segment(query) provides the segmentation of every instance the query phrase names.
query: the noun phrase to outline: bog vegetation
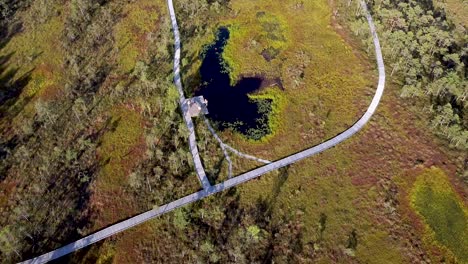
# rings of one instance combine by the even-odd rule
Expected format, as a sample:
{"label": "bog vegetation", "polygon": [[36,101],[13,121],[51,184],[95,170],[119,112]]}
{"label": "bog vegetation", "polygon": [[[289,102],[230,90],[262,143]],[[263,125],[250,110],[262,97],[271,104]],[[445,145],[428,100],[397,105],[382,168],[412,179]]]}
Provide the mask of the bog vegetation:
{"label": "bog vegetation", "polygon": [[[442,1],[419,1],[415,0],[401,1],[378,0],[371,2],[371,7],[382,42],[384,56],[387,60],[387,67],[392,78],[401,88],[400,95],[419,104],[421,110],[431,113],[430,128],[438,135],[446,139],[452,147],[467,150],[468,146],[468,111],[466,105],[468,94],[467,68],[468,64],[468,36],[466,27],[458,24],[459,20],[450,19],[451,15]],[[369,49],[373,48],[369,38],[367,22],[363,19],[353,20],[350,27],[356,35],[361,36],[365,39]],[[344,4],[342,9],[359,14],[359,6],[351,3],[357,1],[347,1],[348,9]],[[459,4],[464,6],[458,8],[466,9],[466,4]]]}
{"label": "bog vegetation", "polygon": [[[173,40],[165,1],[147,0],[35,0],[0,0],[0,261],[12,263],[40,254],[138,213],[174,200],[199,189],[187,143],[187,131],[178,108],[178,94],[172,83]],[[402,263],[428,261],[426,249],[415,246],[421,235],[409,236],[414,227],[402,224],[396,192],[392,177],[413,166],[436,162],[456,167],[450,174],[463,173],[463,157],[449,154],[432,144],[432,138],[412,132],[426,129],[403,122],[416,114],[387,101],[372,124],[361,135],[319,156],[270,174],[259,180],[225,192],[129,230],[67,257],[69,262],[172,263],[333,262]],[[366,56],[353,44],[354,38],[346,33],[338,34],[330,24],[334,14],[327,0],[306,1],[290,0],[261,1],[239,0],[174,0],[182,38],[182,77],[187,96],[195,94],[201,84],[199,71],[203,58],[203,48],[212,43],[219,28],[227,25],[233,34],[223,55],[233,82],[245,76],[259,75],[280,80],[284,87],[270,87],[250,96],[252,100],[271,101],[270,136],[255,142],[228,130],[220,134],[224,140],[245,151],[263,158],[275,159],[315,144],[342,131],[358,118],[374,91],[375,77]],[[453,25],[444,8],[430,1],[376,1],[371,4],[389,67],[402,94],[433,114],[429,126],[455,148],[466,149],[466,33]],[[414,189],[414,206],[441,244],[450,248],[459,238],[443,227],[437,212],[448,210],[454,218],[461,213],[449,196],[434,210],[423,205],[441,191],[430,181],[426,187]],[[198,146],[211,181],[225,180],[227,167],[223,154],[203,123],[196,119]],[[368,30],[364,21],[353,18],[357,1],[335,1],[341,5],[352,4],[352,14],[339,12],[361,39]],[[233,156],[234,170],[240,172],[260,165]],[[458,221],[457,230],[464,228]]]}
{"label": "bog vegetation", "polygon": [[[165,4],[154,1],[141,1],[133,3],[126,1],[101,1],[74,0],[68,1],[0,1],[2,19],[0,54],[1,99],[0,181],[0,259],[13,262],[56,248],[67,242],[153,206],[194,191],[198,188],[188,157],[186,141],[187,133],[177,109],[177,93],[172,85],[171,74],[171,38]],[[152,14],[143,22],[146,13]]]}
{"label": "bog vegetation", "polygon": [[466,239],[468,235],[468,208],[461,200],[453,190],[444,172],[437,168],[433,168],[427,170],[419,176],[414,185],[411,195],[411,201],[412,205],[421,216],[427,225],[428,241],[434,240],[448,249],[460,263],[464,263],[468,261],[468,254],[466,250],[468,247],[468,243]]}

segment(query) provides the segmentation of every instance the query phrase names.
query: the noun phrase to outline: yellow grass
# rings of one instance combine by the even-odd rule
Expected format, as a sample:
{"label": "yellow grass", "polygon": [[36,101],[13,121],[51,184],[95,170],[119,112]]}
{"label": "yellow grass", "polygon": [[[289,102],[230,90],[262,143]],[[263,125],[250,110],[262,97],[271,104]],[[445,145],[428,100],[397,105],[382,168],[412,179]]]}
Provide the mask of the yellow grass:
{"label": "yellow grass", "polygon": [[445,0],[446,5],[449,17],[457,24],[461,25],[466,29],[468,26],[468,1],[464,0]]}

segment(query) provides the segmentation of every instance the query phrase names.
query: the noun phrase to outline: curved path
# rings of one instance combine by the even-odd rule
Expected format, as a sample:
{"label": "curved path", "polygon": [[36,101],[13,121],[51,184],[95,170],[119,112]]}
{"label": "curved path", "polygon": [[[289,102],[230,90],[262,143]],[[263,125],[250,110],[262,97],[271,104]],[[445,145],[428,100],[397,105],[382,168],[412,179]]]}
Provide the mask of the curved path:
{"label": "curved path", "polygon": [[232,176],[232,162],[230,158],[229,154],[227,151],[226,145],[225,145],[216,133],[214,129],[212,127],[208,119],[204,116],[203,117],[204,121],[208,129],[211,133],[220,146],[224,154],[225,158],[228,163],[228,178],[231,178]]}
{"label": "curved path", "polygon": [[235,149],[227,144],[225,144],[217,134],[206,117],[203,117],[206,125],[208,129],[211,133],[220,146],[228,163],[228,174],[230,179],[232,176],[232,162],[229,156],[228,151],[228,150],[240,157],[256,161],[262,163],[268,164],[272,162],[267,160],[262,159],[246,154]]}
{"label": "curved path", "polygon": [[212,135],[218,143],[224,154],[226,161],[227,159],[228,165],[228,178],[232,178],[232,162],[229,155],[228,150],[240,157],[256,161],[262,163],[268,164],[272,162],[267,160],[262,159],[243,153],[224,143],[213,128],[210,123],[208,119],[204,116],[203,117],[204,121],[208,129],[211,133]]}
{"label": "curved path", "polygon": [[240,157],[256,161],[261,163],[268,164],[269,164],[273,162],[266,160],[249,155],[239,151],[236,149],[235,149],[229,145],[226,144],[222,142],[222,143],[226,149],[227,149],[235,154]]}
{"label": "curved path", "polygon": [[[133,217],[104,229],[60,248],[32,259],[28,260],[22,263],[44,263],[53,260],[99,241],[120,232],[180,207],[199,200],[206,197],[260,176],[271,171],[291,164],[331,148],[355,134],[368,122],[376,110],[384,91],[385,79],[385,69],[379,41],[371,16],[364,1],[362,0],[361,5],[366,16],[372,35],[375,48],[375,53],[378,67],[379,79],[377,89],[370,105],[365,113],[354,125],[335,137],[327,141],[316,146],[300,152],[238,176],[216,185],[208,187],[201,191],[192,194],[162,206]],[[172,17],[174,13],[172,0],[167,0]],[[180,47],[180,41],[176,41],[176,47]],[[180,48],[177,58],[180,58]],[[177,27],[173,29],[176,31]]]}

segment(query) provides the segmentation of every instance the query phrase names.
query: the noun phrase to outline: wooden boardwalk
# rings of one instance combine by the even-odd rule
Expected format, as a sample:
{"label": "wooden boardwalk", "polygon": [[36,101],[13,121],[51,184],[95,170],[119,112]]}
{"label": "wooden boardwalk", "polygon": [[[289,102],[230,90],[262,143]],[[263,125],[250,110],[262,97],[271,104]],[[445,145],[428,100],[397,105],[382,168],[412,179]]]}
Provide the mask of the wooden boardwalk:
{"label": "wooden boardwalk", "polygon": [[174,70],[174,83],[179,93],[179,105],[180,105],[183,117],[189,132],[189,145],[191,153],[193,158],[195,170],[200,182],[201,182],[203,188],[206,189],[210,187],[211,185],[207,177],[199,155],[195,133],[195,130],[193,122],[188,110],[188,106],[183,90],[180,74],[180,68],[181,46],[180,35],[173,5],[172,0],[169,0],[168,5],[173,31],[175,43],[174,64],[173,66]]}
{"label": "wooden boardwalk", "polygon": [[268,164],[272,162],[267,160],[266,160],[255,157],[241,152],[224,143],[218,135],[211,125],[209,121],[205,116],[204,119],[206,126],[220,146],[228,163],[228,178],[232,178],[232,162],[229,155],[228,150],[240,157],[256,161],[260,163],[263,163]]}
{"label": "wooden boardwalk", "polygon": [[[115,234],[137,225],[180,207],[199,200],[216,193],[223,191],[228,188],[238,185],[261,176],[266,173],[294,163],[333,147],[360,131],[364,125],[368,122],[376,110],[384,91],[385,79],[385,69],[379,41],[371,16],[364,1],[361,1],[362,8],[366,15],[373,38],[379,75],[379,79],[377,89],[372,101],[366,112],[354,125],[335,137],[318,145],[274,162],[238,176],[216,185],[207,187],[201,191],[192,194],[154,209],[120,222],[88,236],[55,250],[24,262],[22,263],[45,263],[97,242]],[[175,19],[172,0],[167,0],[171,14]],[[180,58],[180,48],[178,54],[176,48],[176,58]],[[180,45],[180,40],[176,39],[176,47]],[[178,80],[176,76],[176,86]]]}

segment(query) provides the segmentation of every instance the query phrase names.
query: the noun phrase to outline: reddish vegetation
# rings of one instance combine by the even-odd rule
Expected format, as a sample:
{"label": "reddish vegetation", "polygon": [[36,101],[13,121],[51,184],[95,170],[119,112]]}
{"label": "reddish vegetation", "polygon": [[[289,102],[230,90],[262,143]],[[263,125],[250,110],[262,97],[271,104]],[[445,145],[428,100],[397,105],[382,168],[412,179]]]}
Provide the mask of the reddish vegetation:
{"label": "reddish vegetation", "polygon": [[[132,45],[136,47],[143,58],[147,57],[149,46],[149,34],[151,34],[147,29],[143,29],[138,25],[131,25],[130,29],[135,39]],[[140,8],[146,12],[146,14],[161,14],[160,10],[154,6],[144,5]],[[154,27],[150,30],[153,32],[158,32],[159,27],[157,27],[160,23],[161,17],[158,17],[158,21],[152,21],[150,27]],[[128,18],[128,12],[124,14],[122,19]]]}
{"label": "reddish vegetation", "polygon": [[119,82],[124,80],[126,79],[122,76],[118,75],[114,73],[112,73],[107,76],[102,85],[100,88],[99,93],[107,93],[113,91],[111,90],[115,90]]}
{"label": "reddish vegetation", "polygon": [[[114,263],[138,263],[145,262],[142,255],[146,246],[149,248],[153,249],[152,243],[158,243],[155,241],[164,241],[164,237],[158,237],[151,225],[151,223],[146,223],[138,228],[130,230],[124,234],[123,233],[123,238],[119,240],[116,244],[116,248],[118,248],[118,251],[114,257]],[[148,236],[149,233],[152,236]],[[128,243],[129,240],[132,243]],[[166,254],[170,254],[168,251]]]}
{"label": "reddish vegetation", "polygon": [[0,182],[0,207],[2,207],[7,204],[8,200],[8,197],[14,193],[18,184],[18,182],[10,180],[11,179],[7,179]]}
{"label": "reddish vegetation", "polygon": [[[44,100],[51,101],[57,100],[61,98],[63,95],[63,86],[60,86],[60,84],[54,82],[53,84],[47,86],[42,88],[42,90],[38,92],[40,98]],[[57,71],[57,69],[55,69],[49,65],[44,63],[43,63],[38,66],[36,70],[37,74],[41,75],[47,80],[53,80],[57,79],[57,75],[61,75]]]}
{"label": "reddish vegetation", "polygon": [[[365,194],[371,187],[377,188],[379,195],[371,204],[369,209],[375,220],[376,224],[384,225],[394,239],[403,242],[407,250],[407,257],[413,262],[425,261],[429,259],[422,247],[421,237],[424,231],[423,223],[410,206],[408,193],[417,175],[426,167],[435,166],[442,168],[447,174],[461,196],[466,200],[468,192],[456,175],[457,169],[461,169],[461,164],[452,158],[457,153],[448,153],[439,145],[434,142],[434,136],[417,126],[420,122],[419,117],[406,110],[410,107],[402,103],[396,95],[395,86],[387,84],[387,90],[383,101],[374,119],[350,146],[351,150],[355,155],[355,169],[349,172],[353,184],[363,189]],[[441,254],[436,247],[428,249],[435,258]]]}
{"label": "reddish vegetation", "polygon": [[62,88],[57,85],[50,85],[52,86],[48,86],[40,96],[40,98],[41,98],[48,101],[51,100],[49,101],[59,100],[57,99],[64,96],[64,94]]}
{"label": "reddish vegetation", "polygon": [[408,246],[421,250],[423,249],[429,251],[433,259],[443,260],[443,254],[440,249],[434,245],[422,244],[421,238],[426,232],[425,226],[421,218],[410,205],[410,190],[416,180],[417,176],[421,174],[425,169],[421,166],[418,167],[413,169],[407,170],[404,174],[399,176],[398,179],[400,182],[398,185],[398,191],[397,198],[399,202],[398,205],[398,212],[402,226],[406,228],[406,232],[399,233],[400,236],[408,239]]}
{"label": "reddish vegetation", "polygon": [[127,156],[121,162],[123,172],[127,177],[135,167],[137,165],[144,159],[145,152],[147,147],[146,144],[144,137],[142,136],[135,144],[130,150]]}
{"label": "reddish vegetation", "polygon": [[[352,142],[349,147],[351,152],[355,155],[353,170],[349,171],[352,183],[362,190],[362,195],[366,197],[367,191],[374,187],[379,193],[375,200],[370,201],[367,210],[371,214],[376,225],[382,225],[389,231],[392,238],[404,244],[406,258],[413,263],[430,261],[427,250],[433,258],[441,260],[442,253],[434,246],[430,248],[424,248],[421,238],[426,230],[420,218],[410,206],[409,191],[417,176],[424,168],[434,166],[442,168],[447,174],[454,187],[464,200],[467,201],[468,193],[466,187],[456,175],[463,170],[462,158],[454,159],[460,153],[447,153],[446,148],[436,142],[433,134],[423,128],[426,124],[420,119],[425,118],[424,114],[415,115],[409,102],[404,102],[399,98],[397,86],[391,83],[391,77],[388,76],[385,95],[372,121]],[[372,69],[372,59],[363,57],[365,53],[359,52],[361,46],[355,38],[349,36],[349,32],[338,24],[335,12],[330,21],[338,34],[352,46],[354,52],[368,69]],[[364,110],[367,106],[367,102],[358,102]],[[332,7],[334,1],[330,0]]]}
{"label": "reddish vegetation", "polygon": [[90,203],[93,210],[92,216],[93,220],[93,227],[88,231],[94,232],[112,224],[125,219],[138,213],[134,202],[132,198],[131,194],[125,192],[124,188],[119,188],[109,191],[101,191],[92,195],[92,199]]}

